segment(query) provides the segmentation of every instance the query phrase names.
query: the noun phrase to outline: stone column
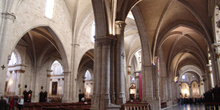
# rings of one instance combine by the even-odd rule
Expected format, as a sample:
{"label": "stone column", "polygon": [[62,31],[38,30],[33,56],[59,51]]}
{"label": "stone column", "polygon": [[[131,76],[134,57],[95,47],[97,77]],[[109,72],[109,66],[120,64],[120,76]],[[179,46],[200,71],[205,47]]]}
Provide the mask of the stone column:
{"label": "stone column", "polygon": [[137,97],[138,95],[139,97],[137,98],[140,98],[139,94],[139,73],[137,73],[135,74],[136,84],[136,99]]}
{"label": "stone column", "polygon": [[198,85],[199,93],[199,97],[201,97],[201,88],[199,84]]}
{"label": "stone column", "polygon": [[[102,60],[102,75],[101,75],[102,77],[101,82],[102,80],[101,87],[101,101],[100,99],[101,105],[100,103],[101,107],[99,108],[104,109],[106,106],[107,108],[110,104],[110,53],[111,39],[105,38],[103,42],[102,40],[102,58],[101,56]],[[103,103],[105,104],[102,104]]]}
{"label": "stone column", "polygon": [[[94,97],[94,101],[92,104],[92,110],[98,110],[111,109],[111,107],[113,107],[111,103],[110,94],[110,73],[111,64],[110,57],[111,54],[110,53],[111,49],[110,48],[112,44],[112,38],[110,37],[104,37],[100,38],[96,38],[95,51],[95,76],[94,81],[95,79],[94,93],[95,91]],[[116,108],[119,109],[120,107]]]}
{"label": "stone column", "polygon": [[164,87],[163,86],[165,93],[165,101],[168,101],[169,97],[169,93],[168,80],[167,81],[168,77],[164,77],[163,79]]}
{"label": "stone column", "polygon": [[60,88],[60,82],[61,84],[60,79],[61,78],[56,79],[58,80],[57,83],[57,95],[61,96],[59,95],[61,95],[59,88]]}
{"label": "stone column", "polygon": [[0,52],[3,52],[0,55],[0,68],[1,66],[0,71],[1,76],[0,79],[0,95],[4,95],[5,84],[6,80],[5,81],[6,77],[7,69],[8,62],[10,58],[10,56],[7,56],[11,53],[7,53],[9,49],[9,47],[7,43],[8,43],[6,39],[6,38],[10,37],[11,30],[11,26],[16,17],[15,16],[11,11],[11,6],[13,2],[12,0],[3,0],[5,1],[1,3],[6,3],[1,5],[4,7],[2,7],[3,9],[1,13],[1,17],[2,17],[0,25]]}
{"label": "stone column", "polygon": [[179,87],[178,83],[177,83],[174,81],[173,80],[174,85],[174,89],[173,87],[174,93],[174,99],[173,97],[174,102],[172,103],[176,104],[178,100],[176,99],[179,98]]}
{"label": "stone column", "polygon": [[15,95],[19,95],[19,86],[18,88],[20,74],[19,74],[18,70],[14,70],[15,72],[14,84],[14,88],[15,92],[14,90],[15,94]]}
{"label": "stone column", "polygon": [[204,82],[201,82],[200,89],[201,87],[201,97],[202,97],[204,92],[205,92],[204,86]]}
{"label": "stone column", "polygon": [[153,101],[153,80],[152,75],[153,69],[153,65],[145,65],[147,66],[143,66],[142,69],[142,83],[143,81],[142,86],[142,92],[143,90],[142,95],[142,101],[145,102],[149,102]]}
{"label": "stone column", "polygon": [[170,74],[168,75],[170,75],[167,79],[168,84],[167,82],[168,90],[168,98],[167,105],[169,106],[173,105],[174,95],[175,94],[174,90],[175,89],[174,86],[175,88],[174,83],[173,79],[174,81],[173,77],[173,73],[171,71]]}
{"label": "stone column", "polygon": [[217,61],[216,62],[212,62],[212,66],[213,64],[217,64],[216,68],[217,66],[217,68],[212,69],[215,70],[213,69],[217,70],[213,72],[215,72],[213,75],[214,85],[215,83],[214,87],[215,86],[217,85],[219,88],[220,84],[220,79],[219,81],[220,77],[220,72],[217,71],[220,71],[220,43],[215,43],[212,45],[214,45],[216,52],[215,50],[216,54],[215,52],[217,59]]}
{"label": "stone column", "polygon": [[110,66],[111,64],[110,73],[110,84],[111,82],[110,87],[110,91],[111,103],[116,104],[116,92],[115,94],[116,89],[115,84],[116,86],[116,77],[114,76],[118,75],[116,73],[116,64],[115,66],[116,60],[116,49],[117,51],[116,45],[116,41],[117,41],[115,37],[114,36],[110,36],[114,38],[112,41],[112,45],[110,51],[111,51],[110,54],[111,54],[110,56],[111,60],[110,58],[111,63]]}
{"label": "stone column", "polygon": [[189,86],[190,98],[194,97],[193,96],[192,87],[190,84]]}
{"label": "stone column", "polygon": [[98,110],[100,105],[100,100],[99,102],[100,96],[100,90],[101,80],[100,82],[101,76],[101,65],[102,67],[101,63],[102,59],[101,60],[102,56],[102,46],[100,42],[99,43],[97,39],[95,42],[94,57],[94,83],[93,98],[92,103],[91,110]]}
{"label": "stone column", "polygon": [[52,70],[46,70],[47,72],[46,85],[45,91],[46,90],[49,94],[50,84],[50,79]]}
{"label": "stone column", "polygon": [[176,96],[178,98],[180,98],[181,89],[180,88],[179,83],[175,83],[176,85],[177,90],[176,93],[177,91]]}
{"label": "stone column", "polygon": [[70,97],[69,89],[70,87],[70,73],[72,72],[63,72],[64,74],[64,92],[63,90],[64,93],[63,102],[68,102]]}
{"label": "stone column", "polygon": [[18,69],[17,74],[19,74],[18,88],[18,93],[19,97],[21,95],[23,95],[24,87],[24,83],[23,85],[24,81],[24,70],[19,70]]}
{"label": "stone column", "polygon": [[173,103],[176,99],[176,92],[177,86],[176,88],[175,83],[173,79],[171,77],[171,89],[172,93],[171,96],[172,94],[171,99]]}
{"label": "stone column", "polygon": [[[181,83],[179,83],[179,98],[184,98],[183,97],[183,95],[181,91]],[[180,96],[180,94],[182,94],[181,97]]]}
{"label": "stone column", "polygon": [[116,26],[115,33],[117,38],[117,42],[116,57],[116,72],[117,76],[115,76],[117,80],[116,81],[116,86],[117,84],[116,88],[117,86],[116,93],[117,101],[116,101],[118,105],[121,105],[125,103],[126,102],[125,93],[125,77],[124,68],[125,70],[124,65],[124,56],[125,58],[124,49],[124,31],[125,25],[126,25],[124,21],[116,21],[115,24],[116,22]]}
{"label": "stone column", "polygon": [[155,72],[152,72],[156,69],[154,69],[154,65],[142,65],[142,83],[143,81],[142,86],[142,91],[143,89],[142,96],[142,101],[145,102],[149,103],[151,107],[151,110],[160,110],[161,106],[160,108],[160,98],[158,98],[154,97],[154,91],[153,86],[154,88],[153,81],[153,73]]}
{"label": "stone column", "polygon": [[153,94],[154,92],[154,97],[157,101],[159,98],[159,70],[158,72],[159,66],[158,57],[156,57],[154,62],[155,62],[154,66],[154,70],[153,75],[154,73],[153,77],[154,85],[153,89],[154,87]]}

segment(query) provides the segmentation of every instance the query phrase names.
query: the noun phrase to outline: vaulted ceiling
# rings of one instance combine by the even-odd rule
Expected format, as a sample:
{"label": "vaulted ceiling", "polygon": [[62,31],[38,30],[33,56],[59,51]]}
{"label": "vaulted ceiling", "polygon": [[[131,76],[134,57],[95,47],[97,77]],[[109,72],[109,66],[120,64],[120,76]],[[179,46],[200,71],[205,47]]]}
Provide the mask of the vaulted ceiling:
{"label": "vaulted ceiling", "polygon": [[21,45],[27,47],[27,52],[31,59],[33,63],[36,63],[33,65],[40,65],[44,63],[46,61],[52,56],[58,59],[61,59],[61,57],[59,49],[56,43],[55,42],[54,38],[45,27],[37,27],[39,28],[35,28],[29,31],[22,37],[18,43],[18,45]]}
{"label": "vaulted ceiling", "polygon": [[[208,48],[210,47],[214,40],[212,35],[213,29],[211,16],[209,16],[208,0],[143,0],[136,5],[140,10],[140,12],[144,20],[144,24],[146,28],[147,38],[149,40],[150,48],[150,52],[152,56],[158,56],[160,49],[164,55],[164,60],[167,67],[167,71],[171,71],[175,72],[182,67],[186,65],[195,65],[203,70],[208,62]],[[77,19],[81,19],[85,17],[88,13],[92,13],[92,5],[90,0],[65,0],[68,9],[70,14],[73,21],[73,25],[79,24]],[[139,41],[134,40],[139,40],[138,36],[138,32],[136,27],[135,20],[130,19],[126,19],[127,27],[126,25],[125,36],[125,50],[128,51],[134,46],[141,46]],[[120,8],[124,7],[122,4]]]}

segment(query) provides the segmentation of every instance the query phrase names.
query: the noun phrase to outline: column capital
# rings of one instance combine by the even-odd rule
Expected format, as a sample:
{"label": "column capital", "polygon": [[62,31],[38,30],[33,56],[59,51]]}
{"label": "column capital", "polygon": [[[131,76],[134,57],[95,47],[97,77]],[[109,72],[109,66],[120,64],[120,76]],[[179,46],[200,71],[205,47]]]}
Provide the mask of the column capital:
{"label": "column capital", "polygon": [[153,63],[152,65],[141,65],[144,67],[154,67]]}
{"label": "column capital", "polygon": [[212,45],[215,47],[220,47],[220,43],[213,43]]}
{"label": "column capital", "polygon": [[95,41],[98,46],[98,47],[103,45],[110,46],[113,44],[116,39],[115,37],[98,37],[100,38],[96,38]]}
{"label": "column capital", "polygon": [[118,35],[122,34],[126,25],[125,21],[115,21],[115,34],[117,35],[118,33]]}
{"label": "column capital", "polygon": [[217,58],[220,58],[220,43],[214,43],[212,44],[213,48],[215,48],[216,51],[215,52]]}
{"label": "column capital", "polygon": [[21,70],[18,70],[19,73],[25,73],[25,70],[19,69]]}
{"label": "column capital", "polygon": [[2,18],[9,19],[13,21],[16,19],[16,15],[15,17],[14,13],[6,12],[2,12],[4,13],[0,13],[2,14]]}
{"label": "column capital", "polygon": [[48,74],[47,75],[48,78],[52,76]]}
{"label": "column capital", "polygon": [[46,70],[46,72],[52,72],[54,70]]}
{"label": "column capital", "polygon": [[66,71],[68,72],[62,72],[66,75],[67,75],[71,73],[71,71]]}
{"label": "column capital", "polygon": [[125,21],[121,21],[117,20],[119,21],[115,21],[116,27],[116,29],[121,28],[119,29],[124,29],[126,25]]}
{"label": "column capital", "polygon": [[220,58],[220,53],[216,53],[216,57],[219,58]]}

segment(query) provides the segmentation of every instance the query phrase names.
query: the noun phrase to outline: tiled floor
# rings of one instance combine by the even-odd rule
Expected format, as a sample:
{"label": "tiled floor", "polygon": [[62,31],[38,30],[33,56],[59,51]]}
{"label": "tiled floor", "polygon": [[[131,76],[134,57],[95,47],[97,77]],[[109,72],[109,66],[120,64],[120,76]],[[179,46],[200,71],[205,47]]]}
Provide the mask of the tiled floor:
{"label": "tiled floor", "polygon": [[180,105],[176,105],[171,107],[168,107],[161,110],[205,110],[205,106],[202,104],[196,104],[198,105],[193,104],[189,105],[191,104],[184,104]]}

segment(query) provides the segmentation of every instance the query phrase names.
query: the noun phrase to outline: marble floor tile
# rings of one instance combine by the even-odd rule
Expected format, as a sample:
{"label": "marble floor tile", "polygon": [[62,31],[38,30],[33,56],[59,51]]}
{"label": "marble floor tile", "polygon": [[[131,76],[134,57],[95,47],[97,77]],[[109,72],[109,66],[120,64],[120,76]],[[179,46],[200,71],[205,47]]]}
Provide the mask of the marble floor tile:
{"label": "marble floor tile", "polygon": [[181,105],[176,105],[169,107],[164,108],[161,110],[205,110],[205,108],[204,104],[195,104],[197,105],[193,104],[183,104]]}

